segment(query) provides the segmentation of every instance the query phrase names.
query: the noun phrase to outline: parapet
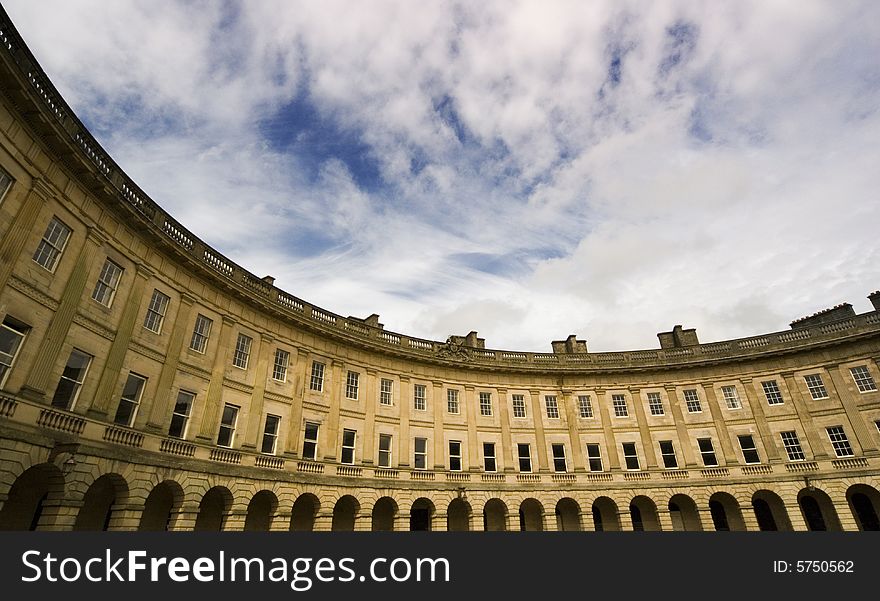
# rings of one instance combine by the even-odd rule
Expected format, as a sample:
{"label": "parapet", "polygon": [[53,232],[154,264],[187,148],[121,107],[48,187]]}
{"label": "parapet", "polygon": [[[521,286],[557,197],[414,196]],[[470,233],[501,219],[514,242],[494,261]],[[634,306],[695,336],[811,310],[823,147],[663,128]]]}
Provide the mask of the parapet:
{"label": "parapet", "polygon": [[869,293],[868,298],[872,304],[875,311],[880,311],[880,291],[876,291],[870,294]]}
{"label": "parapet", "polygon": [[478,338],[478,334],[476,331],[472,331],[465,336],[450,335],[446,341],[453,344],[463,346],[480,349],[485,349],[485,338]]}
{"label": "parapet", "polygon": [[700,345],[695,328],[683,329],[681,325],[675,325],[672,331],[668,332],[662,332],[657,334],[662,349],[679,348]]}
{"label": "parapet", "polygon": [[790,328],[795,329],[814,326],[837,321],[854,317],[856,315],[850,303],[843,303],[833,307],[820,311],[809,316],[798,319],[790,323]]}
{"label": "parapet", "polygon": [[575,334],[570,334],[565,340],[559,341],[552,341],[551,343],[554,354],[567,354],[586,353],[588,352],[586,340],[577,340]]}

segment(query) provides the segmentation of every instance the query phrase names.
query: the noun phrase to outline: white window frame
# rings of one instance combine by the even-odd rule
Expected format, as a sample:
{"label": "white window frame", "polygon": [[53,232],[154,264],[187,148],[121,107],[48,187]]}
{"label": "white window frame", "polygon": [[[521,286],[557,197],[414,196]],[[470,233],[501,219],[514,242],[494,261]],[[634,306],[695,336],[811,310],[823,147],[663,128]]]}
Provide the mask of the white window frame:
{"label": "white window frame", "polygon": [[[72,411],[75,407],[85,379],[91,366],[93,356],[77,348],[73,348],[69,356],[61,375],[52,400],[51,405],[56,408],[60,408],[67,411]],[[84,368],[78,379],[69,377],[67,373],[67,368],[74,356],[74,354],[78,354],[86,358],[86,363]],[[73,391],[66,403],[62,406],[56,402],[62,382],[72,382],[71,386]]]}
{"label": "white window frame", "polygon": [[737,410],[742,408],[741,400],[740,400],[736,386],[733,385],[721,386],[722,395],[729,410]]}
{"label": "white window frame", "polygon": [[[413,447],[414,457],[413,468],[419,470],[426,470],[428,466],[427,460],[428,458],[428,446],[426,437],[414,437],[414,443]],[[422,458],[422,466],[419,466],[419,458]],[[420,442],[423,446],[423,450],[419,451]]]}
{"label": "white window frame", "polygon": [[479,392],[480,415],[488,417],[492,416],[492,411],[491,392]]}
{"label": "white window frame", "polygon": [[243,333],[238,333],[233,357],[232,366],[244,370],[248,369],[249,360],[253,339],[249,336]]}
{"label": "white window frame", "polygon": [[[530,450],[530,443],[517,443],[517,452],[519,471],[522,473],[532,473],[532,464]],[[523,462],[527,461],[527,469],[523,469]],[[523,450],[525,450],[527,454],[523,455]]]}
{"label": "white window frame", "polygon": [[[118,425],[131,428],[135,422],[140,404],[147,382],[148,378],[130,371],[123,387],[121,396],[113,422]],[[133,397],[129,398],[125,397],[125,390],[128,386],[128,383],[132,378],[140,380],[141,384]],[[133,405],[127,422],[119,421],[120,413],[123,403],[127,403]]]}
{"label": "white window frame", "polygon": [[[182,439],[186,439],[187,432],[193,407],[195,401],[196,393],[182,389],[178,389],[178,396],[173,409],[168,431],[168,436],[173,438]],[[172,434],[172,430],[175,424],[175,417],[179,418],[177,421],[182,423],[179,435]],[[183,414],[178,410],[181,405],[186,406],[186,410]],[[181,397],[188,397],[188,402],[181,402]]]}
{"label": "white window frame", "polygon": [[108,257],[106,259],[92,294],[92,299],[102,305],[108,308],[112,307],[118,287],[124,272],[123,268]]}
{"label": "white window frame", "polygon": [[427,404],[426,400],[427,396],[426,392],[427,390],[427,386],[422,384],[414,384],[413,395],[413,402],[414,410],[419,411],[427,411]]}
{"label": "white window frame", "polygon": [[[565,473],[568,471],[567,466],[567,460],[565,450],[565,445],[562,443],[551,443],[551,451],[553,459],[554,471],[557,473]],[[556,454],[558,450],[561,450],[561,455]],[[562,469],[560,469],[560,460]]]}
{"label": "white window frame", "polygon": [[628,404],[626,400],[626,395],[622,394],[612,394],[612,405],[614,412],[615,418],[622,417],[628,417]]}
{"label": "white window frame", "polygon": [[379,401],[380,405],[391,406],[393,405],[393,380],[386,378],[380,378],[380,388]]}
{"label": "white window frame", "polygon": [[0,205],[3,202],[8,192],[11,188],[14,180],[10,174],[4,169],[0,166]]}
{"label": "white window frame", "polygon": [[345,395],[348,400],[358,400],[359,388],[359,372],[348,370],[347,373],[346,380]]}
{"label": "white window frame", "polygon": [[460,414],[459,389],[447,389],[447,409],[448,413],[453,414]]}
{"label": "white window frame", "polygon": [[701,413],[702,411],[701,400],[696,389],[683,389],[683,395],[688,413]]}
{"label": "white window frame", "polygon": [[[391,468],[393,440],[392,434],[379,433],[378,456],[377,460],[379,468]],[[383,440],[388,440],[387,449],[383,449]],[[385,459],[383,462],[383,456]]]}
{"label": "white window frame", "polygon": [[[225,403],[221,415],[221,419],[217,437],[217,446],[225,448],[233,448],[235,441],[235,437],[237,426],[237,421],[240,414],[240,406],[229,403]],[[221,444],[221,437],[225,431],[228,431],[228,440],[225,444]],[[228,424],[226,418],[228,409],[232,410],[232,418]]]}
{"label": "white window frame", "polygon": [[170,303],[170,297],[157,289],[154,289],[150,302],[148,306],[143,325],[143,328],[160,335],[168,307]]}
{"label": "white window frame", "polygon": [[558,400],[556,395],[545,395],[545,405],[547,417],[549,419],[559,419],[560,416],[559,411]]}
{"label": "white window frame", "polygon": [[310,375],[310,380],[309,389],[312,391],[323,392],[323,385],[325,370],[325,364],[316,360],[313,360]]}
{"label": "white window frame", "polygon": [[[636,442],[626,441],[621,443],[621,446],[624,458],[624,463],[627,471],[640,471],[641,469]],[[627,447],[631,447],[632,453],[627,454]],[[631,467],[630,460],[633,460],[635,467]]]}
{"label": "white window frame", "polygon": [[808,374],[804,376],[804,380],[813,400],[823,400],[829,398],[828,393],[821,374],[815,373],[813,374]]}
{"label": "white window frame", "polygon": [[[587,455],[587,464],[590,472],[603,472],[604,468],[601,451],[601,445],[598,443],[587,443],[586,447]],[[599,469],[593,469],[596,461]],[[591,451],[595,449],[596,453],[592,455]]]}
{"label": "white window frame", "polygon": [[[317,459],[318,442],[320,431],[320,422],[306,421],[304,422],[303,439],[303,446],[302,455],[303,459],[314,461]],[[314,438],[309,438],[309,430],[312,426],[314,430]],[[307,452],[308,448],[312,450],[311,456],[308,456]]]}
{"label": "white window frame", "polygon": [[867,366],[863,365],[851,367],[850,370],[851,375],[860,393],[874,392],[878,390],[876,383]]}
{"label": "white window frame", "polygon": [[[264,422],[264,426],[260,449],[261,454],[272,455],[276,455],[277,445],[282,417],[275,414],[266,414],[266,418]],[[274,419],[274,431],[269,432],[270,421]],[[266,444],[267,440],[271,440],[271,446],[270,450],[266,451]]]}
{"label": "white window frame", "polygon": [[585,419],[590,419],[594,417],[593,409],[590,395],[578,395],[578,403],[579,417]]}
{"label": "white window frame", "polygon": [[[679,467],[675,450],[674,441],[672,440],[662,440],[658,442],[658,444],[660,450],[661,458],[663,459],[664,469],[678,469]],[[664,450],[664,443],[668,443],[669,449],[668,451]],[[671,458],[671,463],[674,465],[669,465],[669,458]]]}
{"label": "white window frame", "polygon": [[290,354],[289,352],[280,348],[276,348],[273,365],[272,379],[281,383],[286,383],[286,377],[289,364]]}
{"label": "white window frame", "polygon": [[773,379],[769,380],[761,381],[763,391],[768,405],[779,405],[784,404],[784,398],[776,380]]}
{"label": "white window frame", "polygon": [[[462,471],[463,466],[462,453],[462,442],[459,440],[449,440],[448,443],[449,458],[448,471]],[[453,450],[453,445],[457,446],[457,453]],[[454,466],[457,461],[457,467]]]}
{"label": "white window frame", "polygon": [[513,394],[512,399],[513,417],[516,419],[525,419],[527,416],[524,395],[520,394]]}
{"label": "white window frame", "polygon": [[191,339],[190,349],[201,354],[205,354],[213,323],[213,320],[199,313],[196,318]]}
{"label": "white window frame", "polygon": [[[345,428],[342,432],[340,460],[340,463],[348,465],[352,465],[355,463],[356,455],[357,433],[356,430]],[[351,433],[351,444],[346,444],[346,435]],[[350,460],[346,461],[346,451],[350,452]]]}
{"label": "white window frame", "polygon": [[[482,443],[484,459],[484,472],[497,472],[497,459],[495,447],[495,442],[484,442]],[[487,447],[491,448],[491,454],[487,453]],[[489,465],[491,459],[491,470]]]}
{"label": "white window frame", "polygon": [[[761,463],[760,455],[757,448],[757,444],[752,434],[742,434],[736,436],[742,453],[744,462],[747,464],[757,464]],[[748,456],[749,452],[754,452],[754,460],[749,460]],[[748,439],[751,444],[749,447],[745,446],[743,439]]]}
{"label": "white window frame", "polygon": [[49,223],[43,236],[32,258],[34,262],[51,273],[55,272],[73,231],[55,215]]}
{"label": "white window frame", "polygon": [[[714,448],[714,444],[711,437],[697,438],[698,447],[704,467],[717,467],[719,464],[717,459],[717,455]],[[708,442],[709,450],[704,450],[702,442],[704,441]],[[714,463],[707,463],[707,458],[710,454]]]}
{"label": "white window frame", "polygon": [[788,457],[789,461],[806,461],[806,456],[796,431],[782,431],[780,434],[784,448]]}
{"label": "white window frame", "polygon": [[826,427],[826,432],[828,436],[836,455],[838,458],[853,457],[854,453],[853,449],[844,429],[841,425],[832,426]]}
{"label": "white window frame", "polygon": [[0,325],[0,329],[10,331],[13,337],[17,338],[14,349],[11,355],[3,353],[4,360],[0,360],[0,365],[2,365],[2,371],[0,371],[0,389],[4,386],[13,368],[23,346],[26,338],[31,328],[11,322],[7,317]]}
{"label": "white window frame", "polygon": [[665,411],[662,400],[662,395],[658,392],[648,392],[647,394],[649,410],[652,416],[661,416],[665,415]]}

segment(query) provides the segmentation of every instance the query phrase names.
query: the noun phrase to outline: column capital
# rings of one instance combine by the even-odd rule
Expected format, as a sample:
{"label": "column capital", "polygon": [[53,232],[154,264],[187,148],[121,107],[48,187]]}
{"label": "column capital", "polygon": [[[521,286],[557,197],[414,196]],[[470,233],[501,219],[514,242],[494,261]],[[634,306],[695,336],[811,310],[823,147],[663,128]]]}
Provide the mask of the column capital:
{"label": "column capital", "polygon": [[235,326],[238,323],[236,319],[235,319],[231,316],[224,314],[221,317],[222,323],[225,325]]}
{"label": "column capital", "polygon": [[432,383],[432,385],[436,388],[442,388],[444,384],[442,381],[433,380]]}
{"label": "column capital", "polygon": [[188,306],[192,305],[196,302],[196,298],[192,296],[186,292],[180,292],[180,302]]}
{"label": "column capital", "polygon": [[499,395],[506,395],[508,391],[508,389],[506,388],[497,388],[496,390]]}
{"label": "column capital", "polygon": [[97,228],[99,227],[92,225],[87,226],[87,231],[86,240],[90,241],[99,246],[109,243],[109,237]]}
{"label": "column capital", "polygon": [[405,375],[400,375],[399,377],[398,375],[398,380],[402,383],[407,383],[410,381],[410,377]]}
{"label": "column capital", "polygon": [[154,272],[142,262],[136,262],[136,275],[145,279],[149,279],[155,276]]}

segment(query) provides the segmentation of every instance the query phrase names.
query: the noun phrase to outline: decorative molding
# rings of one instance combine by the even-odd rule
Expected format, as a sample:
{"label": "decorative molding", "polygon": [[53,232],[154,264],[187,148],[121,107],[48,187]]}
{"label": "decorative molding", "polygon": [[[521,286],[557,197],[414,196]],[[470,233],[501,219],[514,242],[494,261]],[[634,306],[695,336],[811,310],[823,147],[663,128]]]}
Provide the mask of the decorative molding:
{"label": "decorative molding", "polygon": [[110,341],[115,340],[115,332],[98,323],[83,313],[77,312],[73,318],[73,322],[98,335]]}
{"label": "decorative molding", "polygon": [[8,280],[9,286],[42,305],[48,308],[54,312],[58,310],[59,302],[49,296],[32,285],[26,282],[14,274]]}
{"label": "decorative molding", "polygon": [[435,353],[437,357],[447,359],[458,361],[471,361],[472,358],[470,349],[457,342],[451,336],[447,338],[446,343],[438,345]]}

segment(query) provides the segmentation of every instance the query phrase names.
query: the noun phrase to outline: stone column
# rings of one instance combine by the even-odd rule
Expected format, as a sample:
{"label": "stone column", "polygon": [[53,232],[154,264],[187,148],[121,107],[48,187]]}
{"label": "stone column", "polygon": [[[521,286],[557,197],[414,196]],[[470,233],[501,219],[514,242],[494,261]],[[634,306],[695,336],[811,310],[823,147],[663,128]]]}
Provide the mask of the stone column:
{"label": "stone column", "polygon": [[833,506],[841,525],[842,529],[845,531],[861,531],[845,496],[839,497],[836,495],[830,495]]}
{"label": "stone column", "polygon": [[118,505],[114,504],[111,509],[111,518],[108,525],[108,531],[134,531],[138,530],[144,509],[143,503],[131,503],[126,505]]}
{"label": "stone column", "polygon": [[43,505],[42,512],[37,526],[37,530],[42,531],[72,531],[79,512],[83,505],[82,501],[73,501],[66,499],[61,499],[53,500],[49,499]]}
{"label": "stone column", "polygon": [[629,390],[633,403],[644,451],[647,469],[653,469],[657,468],[657,460],[653,445],[654,443],[651,437],[644,408],[644,403],[641,397],[639,388],[630,388]]}
{"label": "stone column", "polygon": [[173,327],[165,357],[160,373],[152,406],[146,400],[142,401],[143,405],[143,413],[150,416],[145,428],[154,432],[166,434],[171,417],[171,408],[169,404],[171,400],[173,382],[177,372],[181,352],[186,335],[189,330],[189,319],[195,299],[187,294],[181,294],[180,299],[173,322]]}
{"label": "stone column", "polygon": [[378,463],[375,457],[375,420],[376,406],[378,402],[377,381],[377,371],[370,369],[366,369],[366,392],[364,400],[365,408],[364,427],[362,449],[362,462],[366,465],[372,465]]}
{"label": "stone column", "polygon": [[470,531],[481,532],[485,531],[484,524],[484,515],[482,510],[477,510],[472,507],[470,518],[469,516]]}
{"label": "stone column", "polygon": [[232,331],[236,322],[230,317],[223,314],[221,331],[215,356],[209,386],[206,394],[205,409],[197,438],[201,441],[210,444],[214,441],[220,417],[224,378],[230,352],[230,342]]}
{"label": "stone column", "polygon": [[446,469],[445,463],[444,416],[446,409],[444,405],[445,401],[443,397],[443,383],[438,381],[434,381],[431,398],[431,402],[434,424],[434,458],[433,456],[434,469],[442,471]]}
{"label": "stone column", "polygon": [[689,437],[687,425],[684,419],[678,400],[677,392],[675,386],[666,386],[666,390],[670,408],[676,428],[676,432],[679,440],[679,446],[682,450],[686,468],[695,468],[697,465],[693,451],[692,445]]}
{"label": "stone column", "polygon": [[739,462],[733,448],[729,432],[725,424],[725,420],[712,384],[708,383],[703,383],[702,385],[719,440],[726,465],[737,465]]}
{"label": "stone column", "polygon": [[228,512],[223,521],[222,531],[240,532],[244,531],[247,515],[247,506],[243,507],[235,507]]}
{"label": "stone column", "polygon": [[184,503],[181,507],[176,517],[172,521],[170,528],[171,531],[184,531],[189,532],[193,531],[197,520],[200,508],[199,503]]}
{"label": "stone column", "polygon": [[260,339],[258,347],[256,368],[248,421],[246,439],[242,446],[244,449],[257,450],[259,441],[263,411],[264,397],[269,367],[273,357],[274,343],[274,337],[270,334],[261,332],[259,335]]}
{"label": "stone column", "polygon": [[541,408],[540,391],[536,390],[529,390],[531,402],[537,449],[536,450],[539,472],[545,472],[549,471],[543,420],[544,413]]}
{"label": "stone column", "polygon": [[779,460],[779,451],[772,437],[763,408],[763,405],[759,395],[755,394],[750,394],[750,388],[752,393],[756,393],[755,384],[751,378],[741,378],[746,399],[752,413],[760,439],[767,455],[768,462],[774,462]]}
{"label": "stone column", "polygon": [[595,389],[597,404],[600,414],[606,446],[609,467],[609,471],[616,471],[620,469],[619,455],[617,450],[616,441],[606,401],[606,391],[603,389]]}
{"label": "stone column", "polygon": [[409,511],[404,510],[400,509],[395,515],[393,519],[393,531],[400,532],[404,532],[409,530],[410,520],[410,515]]}
{"label": "stone column", "polygon": [[331,386],[329,392],[330,402],[326,426],[323,430],[323,438],[319,433],[319,439],[323,440],[323,456],[325,461],[335,462],[337,458],[337,442],[339,439],[339,428],[340,418],[341,398],[344,392],[343,369],[344,365],[342,361],[334,360],[332,362]]}
{"label": "stone column", "polygon": [[757,518],[750,503],[747,505],[740,505],[740,512],[742,516],[745,528],[748,531],[760,531],[760,529]]}
{"label": "stone column", "polygon": [[674,528],[669,510],[665,508],[659,508],[658,506],[657,513],[658,521],[660,525],[661,531],[674,531]]}
{"label": "stone column", "polygon": [[41,179],[35,178],[32,182],[31,188],[0,240],[0,289],[4,289],[31,233],[36,227],[36,220],[44,203],[52,195],[51,191]]}
{"label": "stone column", "polygon": [[498,396],[499,414],[501,429],[501,440],[503,464],[503,472],[514,472],[515,468],[512,451],[512,444],[510,422],[510,411],[508,405],[507,395],[508,391],[502,388],[498,390]]}
{"label": "stone column", "polygon": [[847,382],[847,377],[844,373],[844,369],[840,365],[827,369],[831,379],[830,393],[835,391],[845,411],[853,432],[864,455],[877,455],[877,448],[867,427],[864,418],[858,408],[858,402]]}
{"label": "stone column", "polygon": [[784,508],[794,531],[808,531],[809,529],[804,518],[799,504],[795,498],[793,503],[783,502]]}
{"label": "stone column", "polygon": [[697,510],[704,531],[715,531],[714,521],[712,518],[710,509],[706,506],[707,507],[698,507]]}
{"label": "stone column", "polygon": [[580,440],[578,426],[578,410],[573,399],[571,390],[563,389],[561,392],[561,398],[566,415],[566,419],[569,432],[574,472],[586,472],[584,453]]}
{"label": "stone column", "polygon": [[333,512],[332,509],[319,511],[315,517],[313,527],[313,531],[332,531]]}
{"label": "stone column", "polygon": [[618,517],[621,531],[633,531],[633,526],[631,514],[629,505],[627,505],[618,509]]}
{"label": "stone column", "polygon": [[781,374],[786,384],[799,419],[801,423],[810,447],[814,459],[827,459],[828,455],[821,441],[810,412],[805,402],[792,372],[786,372]]}
{"label": "stone column", "polygon": [[296,458],[300,453],[300,434],[302,430],[304,397],[307,386],[306,380],[309,376],[310,363],[309,358],[309,353],[303,349],[297,349],[294,378],[294,389],[291,410],[291,416],[286,444],[286,455]]}
{"label": "stone column", "polygon": [[446,532],[448,529],[448,524],[447,522],[448,516],[446,512],[435,511],[431,518],[431,531],[440,532]]}
{"label": "stone column", "polygon": [[409,459],[410,449],[410,426],[409,422],[412,399],[410,392],[410,379],[406,376],[400,376],[399,409],[400,420],[398,442],[397,440],[398,461],[397,465],[402,468],[408,468],[410,465]]}
{"label": "stone column", "polygon": [[466,412],[467,426],[468,430],[467,435],[467,459],[468,471],[480,471],[480,467],[477,432],[477,418],[475,394],[475,388],[472,386],[464,386],[464,400]]}

